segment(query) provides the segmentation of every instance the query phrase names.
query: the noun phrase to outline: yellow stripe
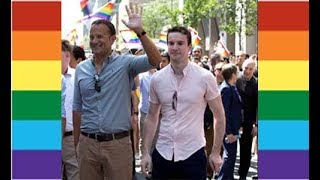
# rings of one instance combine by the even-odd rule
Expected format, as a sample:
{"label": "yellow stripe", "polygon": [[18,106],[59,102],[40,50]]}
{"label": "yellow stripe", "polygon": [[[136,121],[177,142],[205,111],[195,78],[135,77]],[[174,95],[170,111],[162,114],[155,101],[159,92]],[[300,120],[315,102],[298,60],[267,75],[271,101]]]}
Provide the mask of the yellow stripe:
{"label": "yellow stripe", "polygon": [[12,61],[12,86],[13,90],[61,90],[61,61],[58,60],[54,61],[30,61],[24,60],[22,61]]}
{"label": "yellow stripe", "polygon": [[309,84],[309,62],[304,60],[298,61],[297,60],[291,61],[285,60],[287,61],[275,60],[263,60],[259,59],[258,64],[258,89],[261,90],[308,90]]}

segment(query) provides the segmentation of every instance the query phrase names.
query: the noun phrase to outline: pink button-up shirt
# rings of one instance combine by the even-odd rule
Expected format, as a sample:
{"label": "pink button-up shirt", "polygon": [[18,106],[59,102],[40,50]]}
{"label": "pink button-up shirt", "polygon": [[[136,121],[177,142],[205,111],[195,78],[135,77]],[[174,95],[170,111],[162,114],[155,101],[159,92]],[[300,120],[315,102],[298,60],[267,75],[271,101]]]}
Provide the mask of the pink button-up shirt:
{"label": "pink button-up shirt", "polygon": [[[211,72],[193,63],[189,62],[183,71],[183,77],[179,85],[171,65],[169,65],[154,74],[151,80],[150,87],[150,93],[149,102],[156,104],[161,104],[161,110],[162,116],[160,124],[160,129],[157,142],[156,147],[160,154],[167,160],[172,160],[174,154],[174,162],[186,159],[201,148],[205,146],[204,124],[204,113],[206,106],[208,100],[212,100],[220,95],[215,78],[214,77]],[[176,110],[172,108],[173,94],[177,92]]]}

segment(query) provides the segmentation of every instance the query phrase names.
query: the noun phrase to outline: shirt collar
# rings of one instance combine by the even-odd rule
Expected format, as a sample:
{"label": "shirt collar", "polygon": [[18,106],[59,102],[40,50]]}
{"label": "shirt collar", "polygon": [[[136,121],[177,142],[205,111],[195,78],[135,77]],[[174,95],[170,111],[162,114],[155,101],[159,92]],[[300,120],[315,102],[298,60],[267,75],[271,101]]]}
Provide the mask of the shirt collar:
{"label": "shirt collar", "polygon": [[[119,55],[119,54],[114,51],[112,51],[112,53],[108,56],[106,57],[103,63],[103,64],[107,64],[115,60]],[[92,56],[91,59],[92,65],[95,66],[95,65],[93,61],[94,60],[94,56]]]}
{"label": "shirt collar", "polygon": [[69,67],[71,66],[68,66],[67,71],[65,75],[72,75],[75,70],[76,69]]}
{"label": "shirt collar", "polygon": [[[188,61],[187,65],[186,66],[183,70],[183,75],[186,76],[189,71],[191,67],[191,62]],[[174,71],[171,64],[170,65],[169,63],[170,67],[169,69],[170,73],[174,74]]]}

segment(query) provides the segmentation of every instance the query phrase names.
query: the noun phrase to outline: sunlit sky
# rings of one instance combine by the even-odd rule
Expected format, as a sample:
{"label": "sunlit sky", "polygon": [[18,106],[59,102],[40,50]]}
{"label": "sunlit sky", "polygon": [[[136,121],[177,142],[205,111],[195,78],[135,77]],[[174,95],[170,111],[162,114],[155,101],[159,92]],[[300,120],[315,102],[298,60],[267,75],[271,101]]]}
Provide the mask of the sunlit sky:
{"label": "sunlit sky", "polygon": [[[73,29],[76,28],[78,32],[80,40],[82,35],[82,24],[75,22],[78,20],[82,18],[83,16],[80,6],[80,0],[62,0],[62,9],[61,7],[62,13],[62,35],[61,39],[62,38],[66,38],[67,34]],[[119,7],[119,14],[120,12],[119,18],[120,16],[119,22],[119,28],[115,27],[120,30],[127,29],[121,21],[122,18],[126,18],[127,17],[125,7],[124,7],[128,2],[128,0],[122,0]],[[112,20],[113,24],[116,26],[115,20],[116,15]],[[96,9],[92,10],[95,11],[95,10]],[[96,7],[99,8],[101,7]]]}
{"label": "sunlit sky", "polygon": [[61,1],[62,5],[62,9],[61,7],[62,14],[61,18],[62,24],[62,28],[61,26],[62,32],[62,38],[66,38],[65,37],[74,27],[75,29],[78,24],[76,23],[77,19],[81,19],[82,15],[82,13],[80,7],[80,0],[63,0]]}

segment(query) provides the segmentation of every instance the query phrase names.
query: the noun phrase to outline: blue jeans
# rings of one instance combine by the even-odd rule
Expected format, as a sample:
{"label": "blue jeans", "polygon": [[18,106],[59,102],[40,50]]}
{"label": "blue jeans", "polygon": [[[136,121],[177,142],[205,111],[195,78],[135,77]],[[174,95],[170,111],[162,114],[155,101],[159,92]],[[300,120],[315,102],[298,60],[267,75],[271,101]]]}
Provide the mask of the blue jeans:
{"label": "blue jeans", "polygon": [[202,180],[206,180],[206,173],[207,161],[204,147],[203,147],[197,151],[188,158],[186,160],[175,162],[172,160],[170,161],[163,158],[157,150],[157,149],[154,150],[152,156],[153,167],[152,174],[152,178],[156,180],[161,179],[161,180],[170,179],[185,179]]}

